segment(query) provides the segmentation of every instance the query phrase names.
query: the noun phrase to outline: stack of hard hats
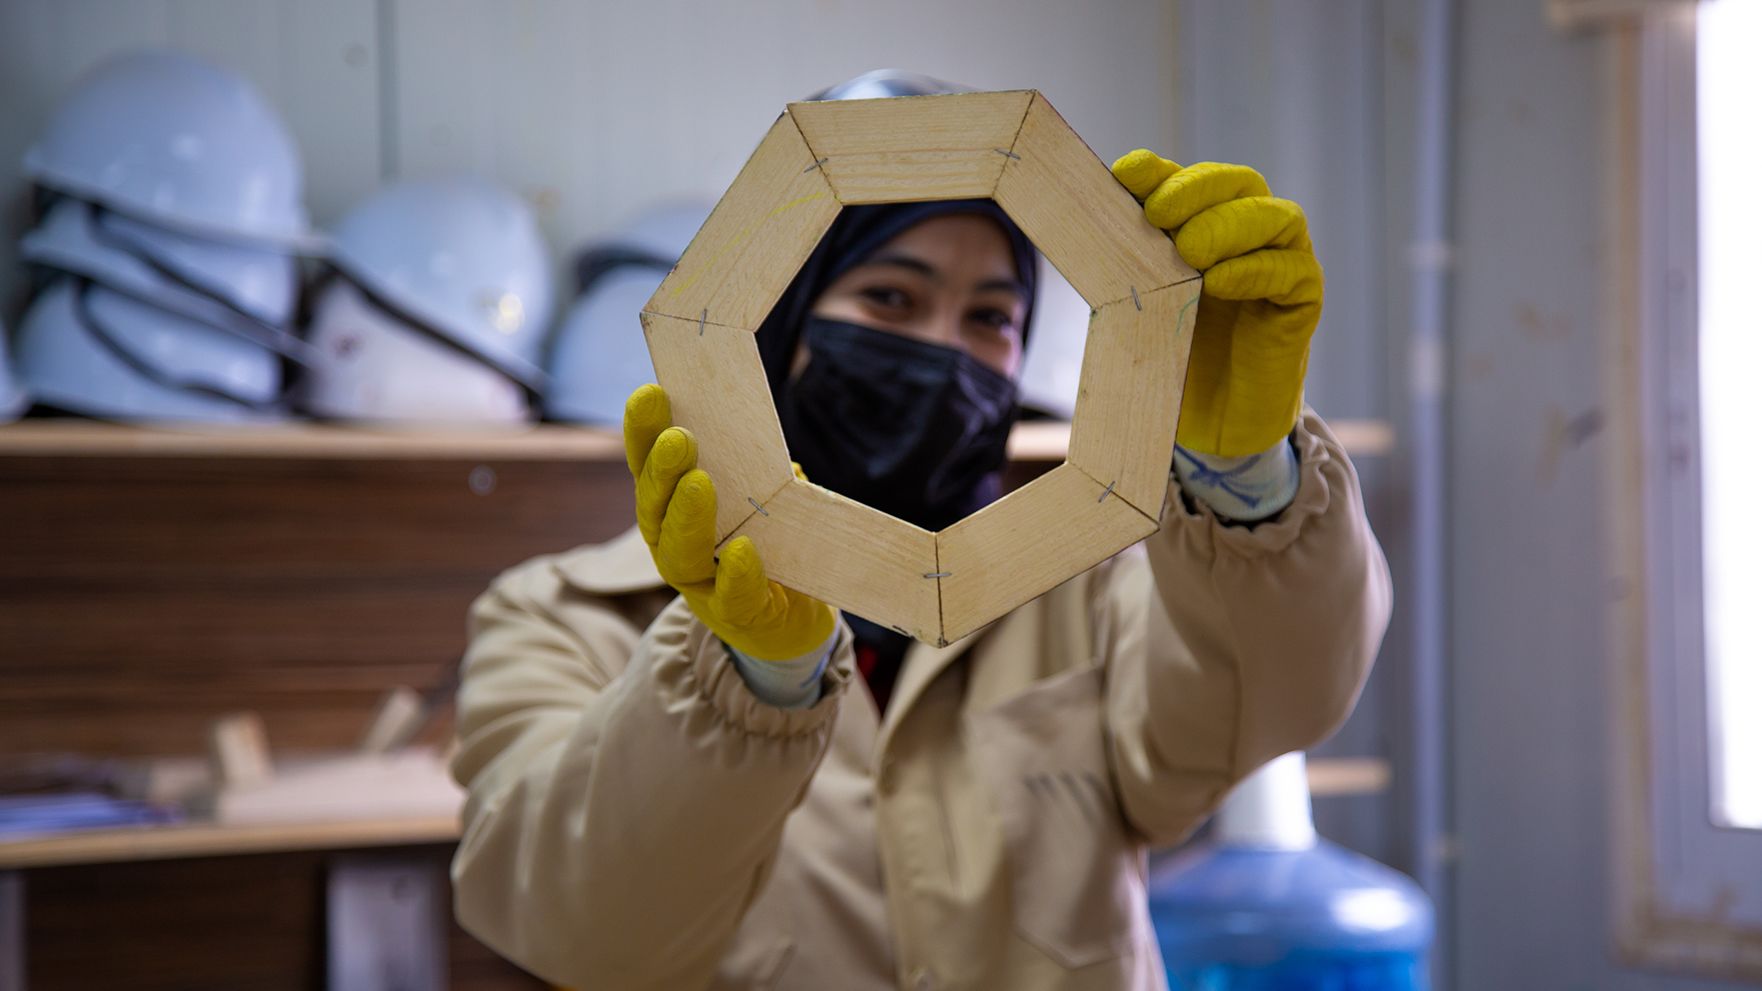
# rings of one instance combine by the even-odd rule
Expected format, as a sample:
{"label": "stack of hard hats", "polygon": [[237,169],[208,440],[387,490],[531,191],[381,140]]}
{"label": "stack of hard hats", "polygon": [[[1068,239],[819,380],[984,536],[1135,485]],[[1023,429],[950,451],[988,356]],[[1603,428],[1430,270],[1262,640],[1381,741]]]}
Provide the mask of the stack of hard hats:
{"label": "stack of hard hats", "polygon": [[306,359],[308,350],[291,331],[299,284],[298,256],[316,248],[301,200],[302,174],[296,149],[282,120],[244,79],[185,54],[156,51],[126,54],[108,61],[83,78],[24,157],[24,172],[43,194],[41,222],[21,240],[21,255],[48,274],[21,323],[14,343],[18,378],[33,402],[60,410],[105,418],[223,422],[273,420],[282,416],[283,358]]}
{"label": "stack of hard hats", "polygon": [[550,262],[532,211],[519,196],[485,179],[407,181],[379,191],[353,209],[333,231],[329,258],[332,274],[317,291],[306,336],[314,349],[312,364],[296,395],[303,410],[320,417],[383,423],[509,424],[531,419],[530,397],[543,391],[545,376],[538,365],[552,306]]}
{"label": "stack of hard hats", "polygon": [[691,201],[646,211],[616,236],[589,246],[579,254],[576,266],[577,298],[559,328],[546,360],[551,383],[545,398],[545,414],[552,420],[612,426],[620,424],[625,400],[638,387],[655,379],[638,316],[710,213],[710,205]]}

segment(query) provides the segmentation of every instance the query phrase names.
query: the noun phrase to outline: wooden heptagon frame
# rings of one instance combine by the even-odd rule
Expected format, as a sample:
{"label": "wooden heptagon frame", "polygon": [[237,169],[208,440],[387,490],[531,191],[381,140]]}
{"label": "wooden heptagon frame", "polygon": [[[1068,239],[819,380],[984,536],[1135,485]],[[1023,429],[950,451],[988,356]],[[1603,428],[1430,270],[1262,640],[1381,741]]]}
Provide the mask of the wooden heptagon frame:
{"label": "wooden heptagon frame", "polygon": [[[1018,91],[791,104],[771,128],[641,315],[658,381],[670,394],[675,421],[698,435],[701,465],[718,484],[718,541],[745,533],[754,540],[773,580],[937,646],[958,640],[1159,529],[1200,284],[1199,274],[1181,262],[1168,235],[1147,223],[1138,204],[1038,92]],[[980,511],[934,534],[795,477],[753,335],[844,205],[989,197],[999,204],[1092,307],[1067,462]]]}

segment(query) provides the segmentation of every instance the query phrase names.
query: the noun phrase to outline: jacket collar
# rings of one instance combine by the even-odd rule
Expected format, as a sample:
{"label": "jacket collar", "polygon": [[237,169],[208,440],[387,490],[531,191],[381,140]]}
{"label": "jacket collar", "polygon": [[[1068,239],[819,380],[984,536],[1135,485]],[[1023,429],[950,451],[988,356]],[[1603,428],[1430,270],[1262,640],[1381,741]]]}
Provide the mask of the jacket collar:
{"label": "jacket collar", "polygon": [[598,595],[620,595],[657,590],[666,587],[654,565],[649,549],[637,528],[633,527],[618,536],[602,544],[583,546],[559,555],[553,561],[552,568],[561,579],[579,590]]}

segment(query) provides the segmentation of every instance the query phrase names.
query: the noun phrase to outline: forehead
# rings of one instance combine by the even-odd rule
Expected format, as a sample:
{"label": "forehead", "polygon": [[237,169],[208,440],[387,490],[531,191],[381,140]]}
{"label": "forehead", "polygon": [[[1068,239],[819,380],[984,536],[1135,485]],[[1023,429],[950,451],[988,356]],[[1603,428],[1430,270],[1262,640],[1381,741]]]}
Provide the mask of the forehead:
{"label": "forehead", "polygon": [[908,228],[881,245],[865,262],[893,253],[905,254],[930,263],[940,269],[971,272],[984,277],[1016,277],[1014,249],[1000,225],[994,219],[974,214],[952,214],[929,218]]}

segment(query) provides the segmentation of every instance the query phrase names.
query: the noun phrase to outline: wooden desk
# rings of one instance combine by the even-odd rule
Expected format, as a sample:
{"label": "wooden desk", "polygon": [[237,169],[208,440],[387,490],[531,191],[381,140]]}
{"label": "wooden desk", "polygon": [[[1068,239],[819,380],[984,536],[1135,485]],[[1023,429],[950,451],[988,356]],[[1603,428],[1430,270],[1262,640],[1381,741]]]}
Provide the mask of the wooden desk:
{"label": "wooden desk", "polygon": [[[195,824],[89,831],[0,842],[0,991],[22,991],[27,985],[28,897],[33,876],[58,878],[61,887],[87,887],[100,879],[85,868],[101,867],[132,903],[163,889],[167,872],[149,876],[140,865],[185,860],[210,892],[273,874],[260,897],[270,899],[311,870],[322,871],[322,892],[268,917],[288,921],[309,938],[289,942],[274,933],[260,941],[280,956],[259,966],[290,987],[307,986],[320,976],[328,987],[392,986],[414,989],[462,988],[533,989],[545,986],[497,958],[458,931],[451,921],[451,901],[445,866],[459,831],[456,817],[407,820],[373,820],[241,827]],[[179,927],[182,920],[137,915],[138,925]],[[215,912],[235,911],[224,904],[197,913],[187,924],[199,928]],[[316,964],[298,959],[313,941],[323,943],[322,960]],[[169,906],[174,913],[188,910],[180,901]],[[463,968],[474,972],[466,979],[453,972]],[[65,959],[65,935],[58,948]]]}

